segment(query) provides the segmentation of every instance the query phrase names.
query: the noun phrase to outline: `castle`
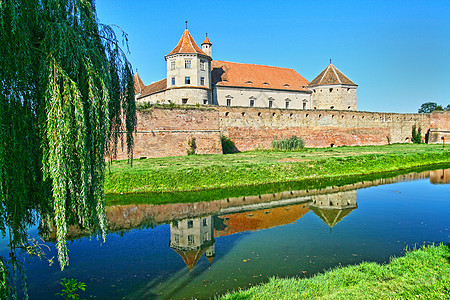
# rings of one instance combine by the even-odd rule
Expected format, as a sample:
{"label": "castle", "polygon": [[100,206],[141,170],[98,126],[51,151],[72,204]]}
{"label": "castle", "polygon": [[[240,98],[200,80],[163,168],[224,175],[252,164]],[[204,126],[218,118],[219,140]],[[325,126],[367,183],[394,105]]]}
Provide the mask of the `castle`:
{"label": "castle", "polygon": [[[137,113],[137,124],[134,136],[134,157],[138,158],[186,155],[190,141],[195,140],[197,154],[222,154],[221,136],[226,136],[234,142],[238,151],[246,151],[256,149],[269,149],[273,140],[297,136],[305,141],[305,147],[326,147],[362,145],[382,145],[394,143],[410,143],[412,127],[422,128],[422,140],[428,143],[442,143],[443,139],[450,139],[450,112],[435,112],[427,114],[413,114],[357,111],[356,84],[330,63],[316,78],[309,82],[293,69],[212,60],[212,44],[207,36],[200,48],[186,29],[175,48],[165,56],[168,77],[146,86],[136,72],[134,79],[136,103],[181,104],[177,105],[154,105],[147,109],[142,106]],[[128,152],[119,149],[116,159],[128,159]]]}
{"label": "castle", "polygon": [[212,44],[207,35],[200,49],[186,28],[175,48],[165,56],[167,67],[167,78],[161,80],[145,86],[137,72],[134,77],[136,98],[138,103],[148,102],[165,104],[172,103],[190,105],[200,104],[205,105],[281,108],[290,109],[317,109],[356,110],[357,106],[356,91],[357,85],[330,63],[316,78],[309,82],[293,69],[261,65],[212,60]]}

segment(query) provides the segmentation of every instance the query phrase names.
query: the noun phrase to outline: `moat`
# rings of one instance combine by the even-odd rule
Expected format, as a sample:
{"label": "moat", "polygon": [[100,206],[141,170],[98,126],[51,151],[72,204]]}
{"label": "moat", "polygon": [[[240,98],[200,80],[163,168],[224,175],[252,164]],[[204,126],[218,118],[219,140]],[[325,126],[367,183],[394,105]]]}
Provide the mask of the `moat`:
{"label": "moat", "polygon": [[[207,299],[229,291],[265,282],[271,277],[308,277],[340,265],[356,264],[363,261],[388,262],[390,257],[402,255],[405,248],[425,244],[450,242],[450,169],[413,173],[385,179],[317,190],[287,191],[281,193],[239,197],[200,203],[159,205],[137,204],[107,206],[107,215],[111,231],[103,243],[71,227],[72,240],[69,244],[70,264],[62,273],[56,263],[49,267],[47,261],[20,255],[18,259],[25,260],[29,299],[59,299],[55,294],[60,291],[60,278],[75,278],[87,284],[83,298],[114,299]],[[8,237],[0,241],[0,256],[8,257]],[[56,256],[55,245],[50,239],[44,243],[49,247],[47,257]],[[30,229],[31,236],[38,238],[37,229]]]}

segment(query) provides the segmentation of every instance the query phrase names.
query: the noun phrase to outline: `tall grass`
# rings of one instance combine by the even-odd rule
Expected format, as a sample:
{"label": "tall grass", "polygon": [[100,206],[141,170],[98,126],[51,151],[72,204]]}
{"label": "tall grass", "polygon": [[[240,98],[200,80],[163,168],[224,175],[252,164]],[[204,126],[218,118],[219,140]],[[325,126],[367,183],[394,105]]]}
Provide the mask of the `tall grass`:
{"label": "tall grass", "polygon": [[285,139],[275,140],[272,141],[272,148],[279,150],[298,150],[304,148],[305,143],[302,139],[295,136],[291,136],[289,139]]}

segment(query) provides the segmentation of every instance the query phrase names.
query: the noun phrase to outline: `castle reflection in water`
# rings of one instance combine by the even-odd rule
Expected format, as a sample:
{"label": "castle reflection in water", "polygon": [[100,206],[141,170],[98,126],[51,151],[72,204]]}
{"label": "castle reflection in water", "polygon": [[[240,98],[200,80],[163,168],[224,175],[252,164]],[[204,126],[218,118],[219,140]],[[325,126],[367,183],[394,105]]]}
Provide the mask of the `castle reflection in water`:
{"label": "castle reflection in water", "polygon": [[268,205],[264,209],[250,210],[229,214],[191,218],[175,221],[170,224],[170,248],[174,249],[182,258],[191,271],[200,259],[204,254],[211,264],[215,255],[214,242],[215,244],[215,238],[247,231],[254,231],[292,223],[298,220],[311,210],[315,214],[325,223],[329,226],[330,230],[339,222],[357,208],[356,197],[356,190],[346,191],[320,195],[311,196],[308,200],[303,199],[299,199],[300,203],[276,207]]}

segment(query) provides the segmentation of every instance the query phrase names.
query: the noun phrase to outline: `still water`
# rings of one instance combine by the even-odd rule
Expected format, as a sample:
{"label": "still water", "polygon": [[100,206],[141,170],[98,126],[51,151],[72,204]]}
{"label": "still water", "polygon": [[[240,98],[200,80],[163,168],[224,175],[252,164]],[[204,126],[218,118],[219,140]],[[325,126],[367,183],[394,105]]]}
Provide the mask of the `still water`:
{"label": "still water", "polygon": [[[87,236],[71,227],[72,240],[69,245],[70,265],[62,273],[56,263],[50,267],[47,261],[24,256],[30,299],[59,299],[54,294],[61,290],[59,282],[61,278],[75,278],[87,284],[86,292],[81,295],[85,298],[112,299],[180,299],[193,297],[207,299],[229,291],[265,282],[271,277],[308,277],[333,267],[359,263],[363,261],[388,262],[390,257],[401,255],[406,247],[432,243],[450,243],[450,183],[450,169],[404,175],[391,178],[317,190],[289,191],[281,193],[240,197],[190,204],[150,205],[143,204],[110,206],[106,209],[111,231],[103,244],[95,238]],[[0,256],[8,256],[7,240],[0,240]],[[57,256],[54,244],[47,240],[47,256]],[[38,238],[36,229],[31,229],[31,235]]]}

